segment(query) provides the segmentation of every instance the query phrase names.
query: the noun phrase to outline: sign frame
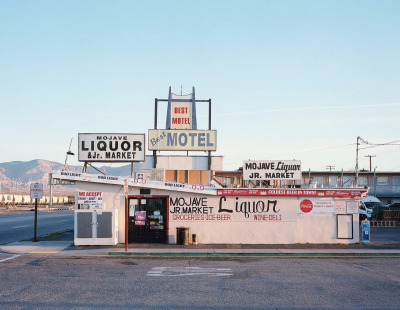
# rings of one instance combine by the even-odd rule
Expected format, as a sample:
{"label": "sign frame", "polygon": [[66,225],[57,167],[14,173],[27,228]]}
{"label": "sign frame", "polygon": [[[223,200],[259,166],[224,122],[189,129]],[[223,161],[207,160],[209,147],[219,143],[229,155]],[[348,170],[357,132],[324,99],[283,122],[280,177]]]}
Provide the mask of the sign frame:
{"label": "sign frame", "polygon": [[[155,151],[216,151],[217,147],[217,130],[192,130],[170,129],[148,129],[148,149]],[[169,143],[173,143],[175,145],[169,145]],[[197,145],[195,145],[195,141],[197,141]],[[200,145],[200,143],[204,143],[204,145]],[[184,144],[182,140],[184,140]]]}
{"label": "sign frame", "polygon": [[39,183],[31,183],[30,186],[30,198],[35,199],[41,199],[43,196],[43,184]]}
{"label": "sign frame", "polygon": [[262,180],[301,180],[302,176],[301,165],[301,160],[248,160],[243,162],[243,180],[249,180],[253,181]]}
{"label": "sign frame", "polygon": [[120,163],[129,162],[144,162],[146,157],[145,153],[146,147],[146,138],[144,133],[78,133],[78,161],[83,162],[116,162]]}

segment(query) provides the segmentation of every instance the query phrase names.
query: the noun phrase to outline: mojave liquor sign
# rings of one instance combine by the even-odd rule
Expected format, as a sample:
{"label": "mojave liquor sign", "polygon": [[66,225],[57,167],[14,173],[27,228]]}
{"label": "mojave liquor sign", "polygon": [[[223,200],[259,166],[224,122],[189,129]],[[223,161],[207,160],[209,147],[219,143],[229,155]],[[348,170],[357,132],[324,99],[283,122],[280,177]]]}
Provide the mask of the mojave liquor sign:
{"label": "mojave liquor sign", "polygon": [[78,160],[85,162],[140,162],[145,160],[145,134],[130,134],[84,133],[80,133],[78,137]]}
{"label": "mojave liquor sign", "polygon": [[301,171],[301,161],[291,160],[282,160],[260,161],[253,161],[249,160],[243,162],[243,176],[244,180],[300,180],[302,176]]}

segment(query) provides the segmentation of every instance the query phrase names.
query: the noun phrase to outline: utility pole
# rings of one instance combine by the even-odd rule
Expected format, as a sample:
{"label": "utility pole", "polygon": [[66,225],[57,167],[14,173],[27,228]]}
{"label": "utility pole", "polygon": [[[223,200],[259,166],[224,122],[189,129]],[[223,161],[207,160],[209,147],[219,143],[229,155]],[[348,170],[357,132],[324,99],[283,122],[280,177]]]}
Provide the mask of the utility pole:
{"label": "utility pole", "polygon": [[358,157],[360,141],[364,143],[368,144],[368,142],[364,140],[359,136],[357,137],[356,150],[356,158],[355,175],[356,173],[355,180],[355,186],[358,186]]}
{"label": "utility pole", "polygon": [[331,171],[335,169],[335,166],[329,165],[327,165],[326,167],[326,171],[327,170]]}
{"label": "utility pole", "polygon": [[370,164],[370,168],[369,171],[372,171],[372,162],[371,158],[374,157],[376,157],[376,155],[366,155],[363,157],[369,157]]}

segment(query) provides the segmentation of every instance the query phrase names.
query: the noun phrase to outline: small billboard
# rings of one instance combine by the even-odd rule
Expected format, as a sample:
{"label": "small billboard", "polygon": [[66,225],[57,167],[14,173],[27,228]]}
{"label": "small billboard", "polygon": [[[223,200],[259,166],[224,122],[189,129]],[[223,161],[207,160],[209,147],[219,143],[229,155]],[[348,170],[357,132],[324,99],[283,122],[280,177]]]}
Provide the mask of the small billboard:
{"label": "small billboard", "polygon": [[216,149],[217,139],[216,130],[162,130],[154,129],[148,131],[148,140],[149,150],[180,151],[215,151]]}
{"label": "small billboard", "polygon": [[302,176],[301,169],[301,161],[291,160],[270,160],[266,161],[260,160],[254,161],[251,160],[243,162],[243,179],[246,180],[301,180]]}
{"label": "small billboard", "polygon": [[78,139],[78,160],[82,162],[140,162],[145,161],[145,134],[99,133],[80,133]]}

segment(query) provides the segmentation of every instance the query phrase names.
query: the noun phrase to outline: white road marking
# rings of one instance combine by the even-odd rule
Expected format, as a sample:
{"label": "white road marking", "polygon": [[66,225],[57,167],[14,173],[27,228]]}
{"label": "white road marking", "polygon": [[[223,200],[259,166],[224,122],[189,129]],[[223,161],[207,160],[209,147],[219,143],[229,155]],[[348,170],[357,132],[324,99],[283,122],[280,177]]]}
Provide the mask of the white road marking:
{"label": "white road marking", "polygon": [[13,256],[0,260],[0,263],[6,261],[13,259],[20,256],[21,255],[13,255]]}
{"label": "white road marking", "polygon": [[24,227],[29,227],[29,225],[23,225],[25,226],[20,226],[12,227],[11,229],[23,228]]}
{"label": "white road marking", "polygon": [[213,268],[191,267],[154,267],[146,274],[149,276],[169,276],[173,277],[184,276],[196,276],[200,275],[221,276],[232,276],[231,269],[229,268]]}

